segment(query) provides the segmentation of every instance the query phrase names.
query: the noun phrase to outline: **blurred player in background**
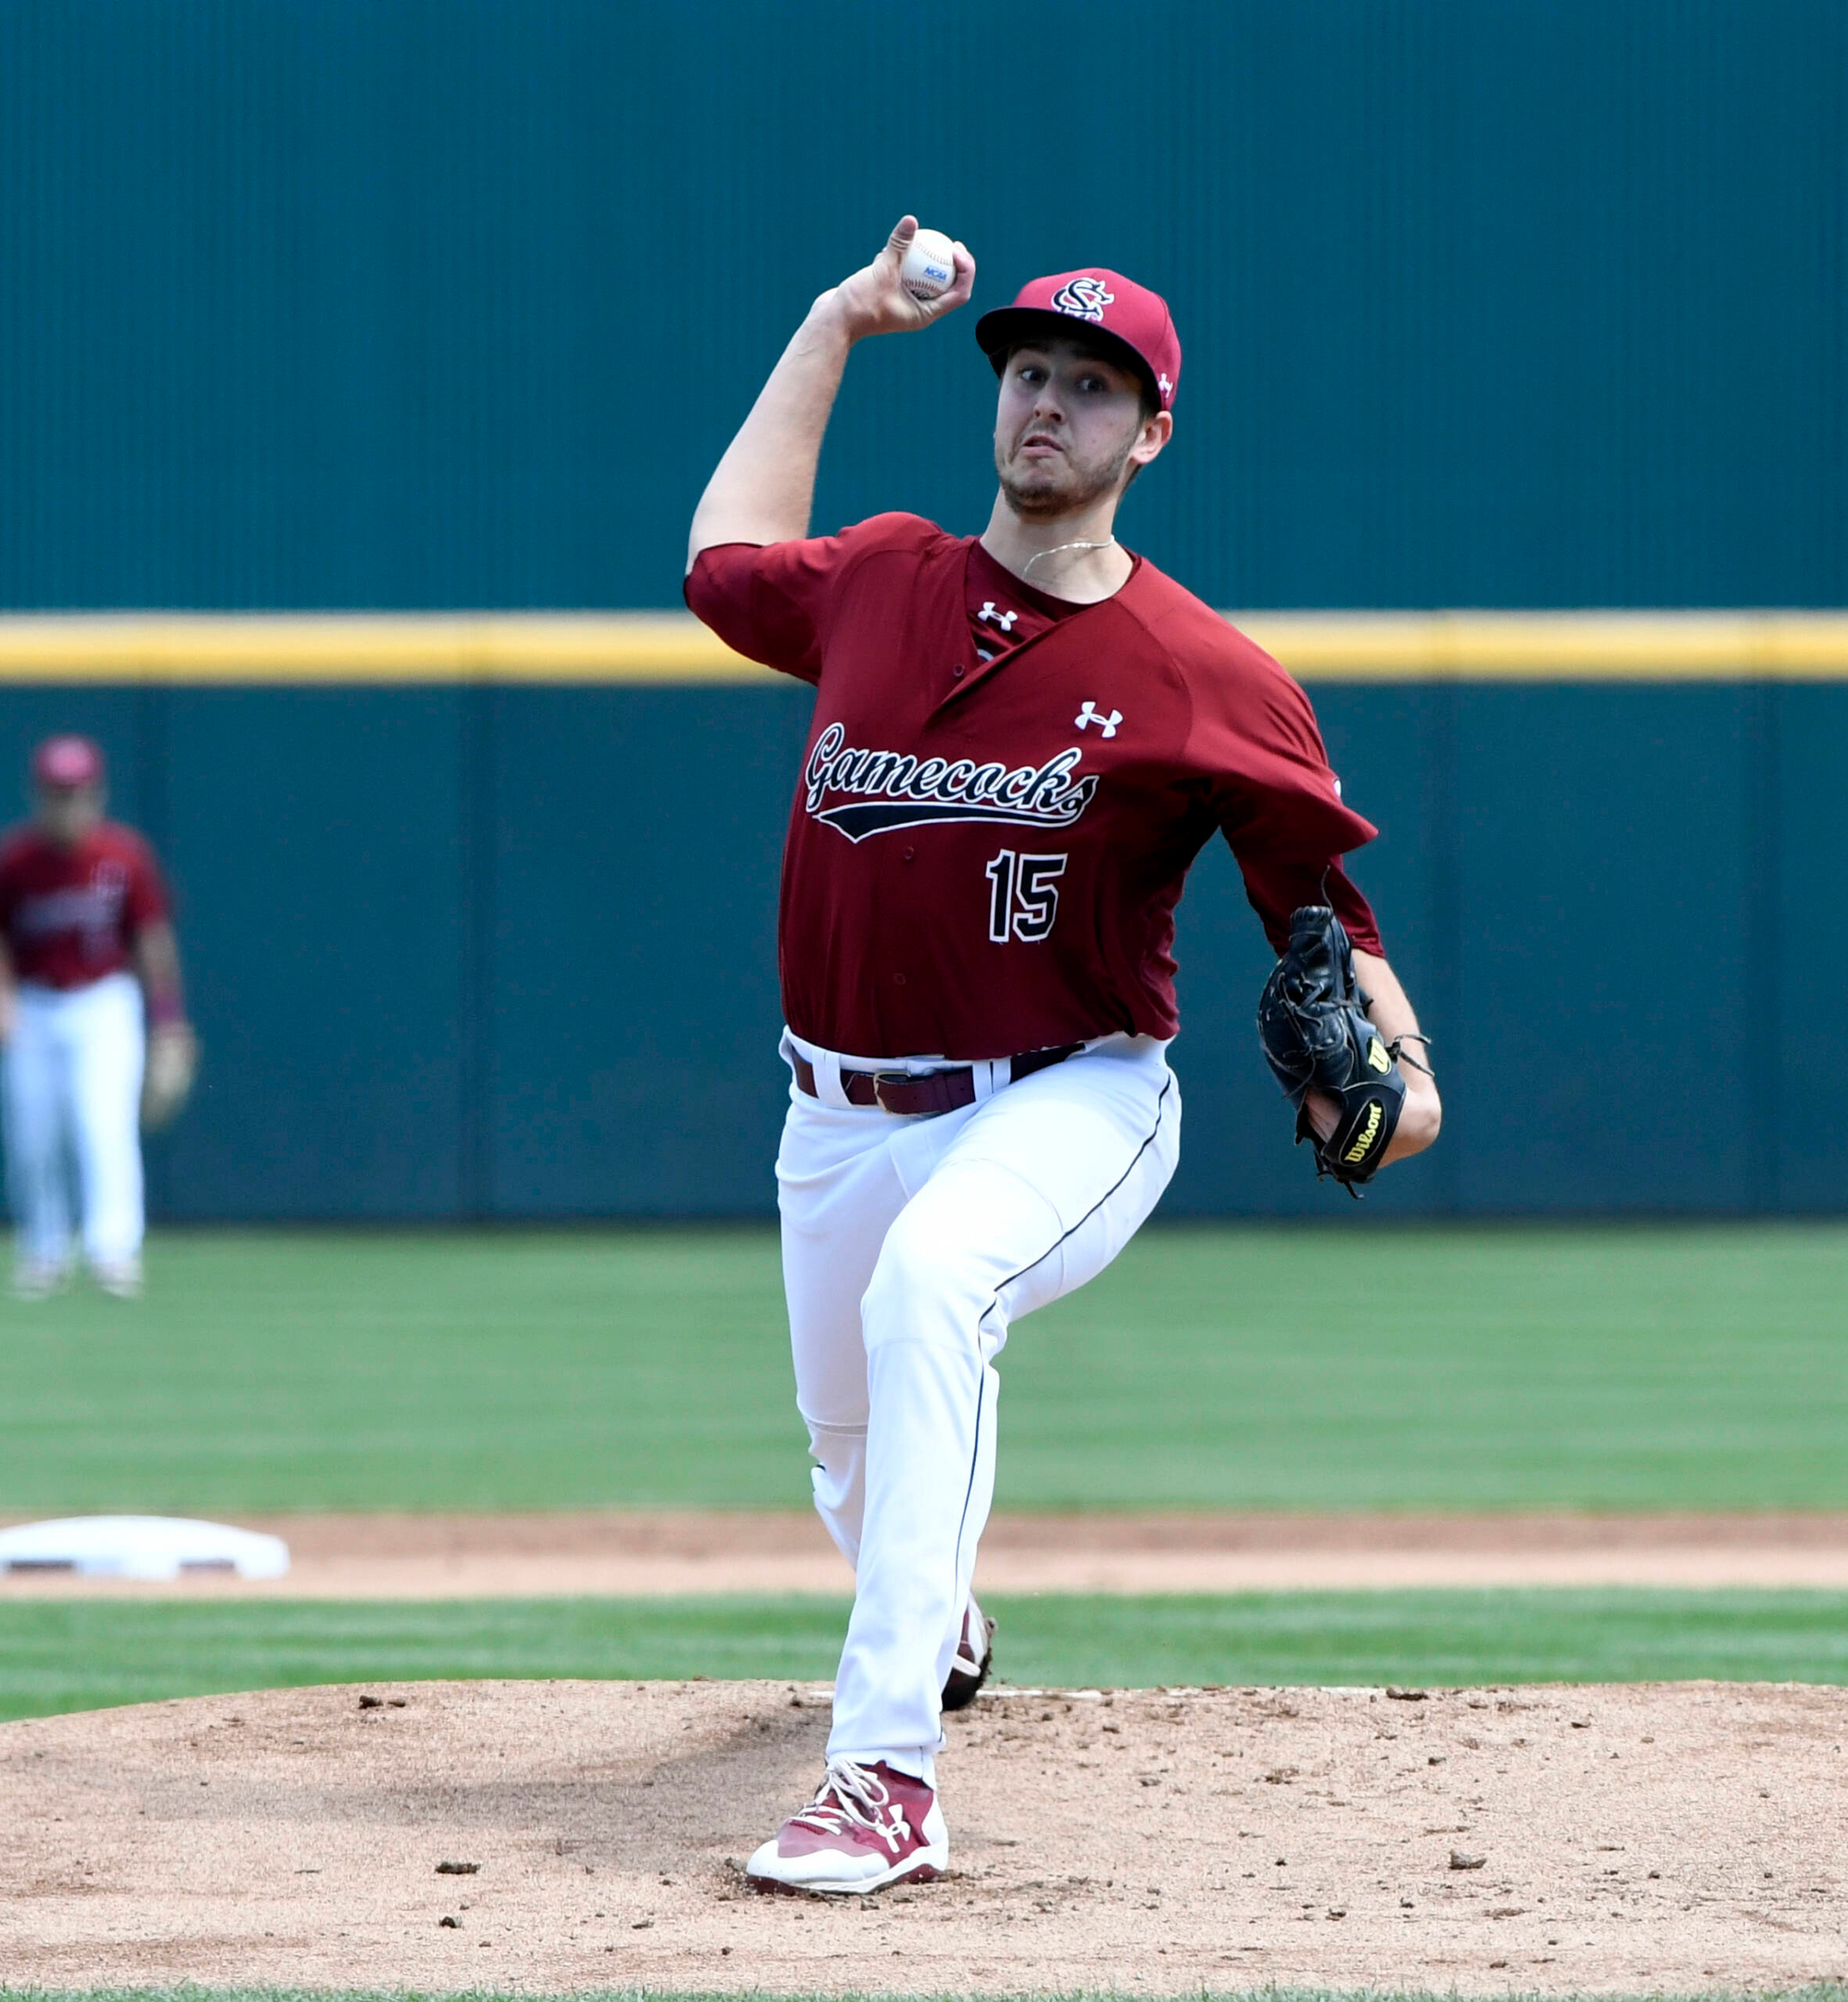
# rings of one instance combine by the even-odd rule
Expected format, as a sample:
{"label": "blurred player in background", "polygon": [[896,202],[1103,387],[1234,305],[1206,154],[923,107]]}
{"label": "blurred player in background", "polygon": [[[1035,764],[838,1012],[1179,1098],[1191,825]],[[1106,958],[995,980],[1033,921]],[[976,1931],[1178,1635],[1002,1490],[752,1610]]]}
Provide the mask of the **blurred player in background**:
{"label": "blurred player in background", "polygon": [[31,761],[33,817],[0,842],[0,1071],[9,1185],[17,1234],[15,1290],[21,1299],[41,1299],[65,1283],[72,1270],[72,1169],[83,1255],[99,1286],[117,1297],[133,1298],[141,1288],[144,1197],[139,1133],[146,1072],[161,1085],[149,1122],[175,1109],[190,1081],[195,1045],[184,1013],[179,960],[166,889],[154,855],[140,834],[106,819],[106,770],[101,750],[88,739],[65,734],[41,743]]}

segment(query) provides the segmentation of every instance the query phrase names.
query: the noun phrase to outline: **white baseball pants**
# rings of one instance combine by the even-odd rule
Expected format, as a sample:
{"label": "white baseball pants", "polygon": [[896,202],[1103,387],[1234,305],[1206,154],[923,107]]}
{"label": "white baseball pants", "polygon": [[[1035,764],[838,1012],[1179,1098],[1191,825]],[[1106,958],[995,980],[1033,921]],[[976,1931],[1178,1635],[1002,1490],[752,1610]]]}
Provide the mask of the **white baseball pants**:
{"label": "white baseball pants", "polygon": [[996,1091],[990,1066],[977,1066],[981,1098],[938,1118],[904,1118],[847,1104],[840,1071],[907,1068],[826,1052],[785,1035],[815,1069],[819,1098],[793,1086],[778,1165],[783,1259],[799,1407],[811,1433],[816,1505],[834,1541],[856,1570],[856,1595],[836,1685],[829,1755],[892,1764],[930,1780],[941,1740],[941,1692],[955,1650],[994,1489],[998,1355],[1013,1320],[1081,1286],[1112,1261],[1153,1209],[1177,1164],[1181,1096],[1159,1041],[1121,1035]]}
{"label": "white baseball pants", "polygon": [[29,984],[19,989],[17,1020],[0,1065],[9,1189],[21,1260],[59,1268],[70,1261],[71,1243],[70,1172],[75,1167],[84,1252],[94,1264],[118,1263],[138,1255],[144,1233],[143,1170],[138,1126],[146,1041],[141,991],[134,977],[123,972],[68,993]]}

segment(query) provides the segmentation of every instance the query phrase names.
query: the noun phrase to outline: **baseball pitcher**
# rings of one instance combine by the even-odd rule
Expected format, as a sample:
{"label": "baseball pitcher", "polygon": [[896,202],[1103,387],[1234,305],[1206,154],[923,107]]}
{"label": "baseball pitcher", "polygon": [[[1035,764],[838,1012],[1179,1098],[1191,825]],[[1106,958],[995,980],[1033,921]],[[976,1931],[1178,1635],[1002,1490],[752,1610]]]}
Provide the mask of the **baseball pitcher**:
{"label": "baseball pitcher", "polygon": [[740,653],[814,684],[818,695],[786,841],[779,944],[791,1097],[777,1171],[797,1396],[812,1443],[816,1508],[857,1577],[820,1790],[748,1863],[760,1883],[850,1894],[940,1873],[949,1854],[934,1769],[943,1710],[969,1700],[988,1670],[994,1632],[970,1593],[994,1477],[998,1356],[1014,1320],[1082,1286],[1110,1262],[1153,1209],[1176,1167],[1182,1098],[1166,1054],[1176,1031],[1172,917],[1191,861],[1216,832],[1228,841],[1281,963],[1263,996],[1260,1038],[1323,1171],[1351,1185],[1436,1139],[1440,1107],[1410,1004],[1384,957],[1373,914],[1338,859],[1376,832],[1341,796],[1307,698],[1276,662],[1115,537],[1121,496],[1170,443],[1183,350],[1165,301],[1116,272],[1094,268],[1037,280],[974,329],[1000,384],[993,450],[1000,487],[984,533],[959,539],[912,514],[882,513],[822,539],[808,536],[817,456],[850,349],[867,336],[923,329],[969,299],[975,263],[959,244],[948,289],[920,300],[900,276],[917,222],[905,217],[874,261],[817,298],[713,475],[692,521],[686,600]]}
{"label": "baseball pitcher", "polygon": [[33,817],[0,842],[0,1087],[17,1244],[14,1283],[19,1297],[38,1299],[65,1283],[72,1264],[70,1170],[75,1167],[82,1248],[95,1280],[108,1293],[131,1298],[140,1290],[144,1209],[138,1121],[158,1125],[176,1112],[190,1085],[196,1049],[182,1006],[180,969],[165,887],[152,852],[138,833],[105,819],[105,766],[100,749],[86,738],[61,735],[40,744],[32,760]]}

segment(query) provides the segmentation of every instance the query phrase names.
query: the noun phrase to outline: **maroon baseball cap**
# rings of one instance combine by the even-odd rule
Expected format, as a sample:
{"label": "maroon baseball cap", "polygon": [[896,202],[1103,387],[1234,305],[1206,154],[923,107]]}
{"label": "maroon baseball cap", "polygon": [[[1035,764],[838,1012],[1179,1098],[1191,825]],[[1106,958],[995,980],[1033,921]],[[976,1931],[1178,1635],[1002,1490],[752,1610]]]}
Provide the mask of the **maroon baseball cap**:
{"label": "maroon baseball cap", "polygon": [[33,780],[42,787],[53,789],[71,789],[98,783],[105,775],[105,761],[100,748],[91,740],[77,734],[53,736],[39,744],[32,754],[31,768]]}
{"label": "maroon baseball cap", "polygon": [[976,323],[976,338],[1000,374],[1009,348],[1034,339],[1084,333],[1107,351],[1116,348],[1156,393],[1163,410],[1171,409],[1181,372],[1182,348],[1168,305],[1159,295],[1109,270],[1087,269],[1035,279],[1023,287],[1011,306],[988,312]]}

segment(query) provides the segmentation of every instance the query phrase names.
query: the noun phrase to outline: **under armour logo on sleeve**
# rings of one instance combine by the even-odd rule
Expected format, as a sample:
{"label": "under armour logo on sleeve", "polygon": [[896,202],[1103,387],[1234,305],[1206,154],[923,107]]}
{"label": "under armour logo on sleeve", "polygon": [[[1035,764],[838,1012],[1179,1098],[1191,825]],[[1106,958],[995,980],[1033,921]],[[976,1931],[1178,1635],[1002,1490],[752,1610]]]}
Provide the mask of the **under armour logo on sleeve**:
{"label": "under armour logo on sleeve", "polygon": [[1121,713],[1113,708],[1108,717],[1097,711],[1095,702],[1087,700],[1074,721],[1074,727],[1081,730],[1095,723],[1100,728],[1101,734],[1107,739],[1114,738],[1123,719]]}

